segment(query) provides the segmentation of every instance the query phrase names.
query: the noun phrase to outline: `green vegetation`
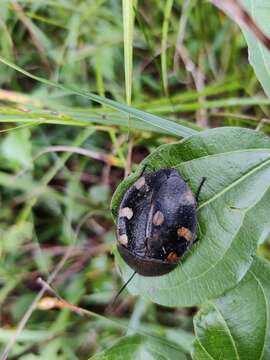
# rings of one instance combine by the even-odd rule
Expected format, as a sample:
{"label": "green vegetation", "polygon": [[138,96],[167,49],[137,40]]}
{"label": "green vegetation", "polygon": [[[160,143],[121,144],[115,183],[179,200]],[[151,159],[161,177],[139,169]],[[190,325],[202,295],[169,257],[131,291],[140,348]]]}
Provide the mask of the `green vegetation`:
{"label": "green vegetation", "polygon": [[[122,359],[179,359],[250,360],[269,359],[269,263],[270,256],[269,243],[269,112],[270,54],[256,38],[245,30],[243,35],[240,28],[211,4],[200,0],[130,1],[78,0],[2,0],[0,19],[0,261],[0,358],[29,360],[40,359]],[[126,280],[131,272],[115,251],[115,228],[110,208],[115,216],[123,192],[134,179],[144,164],[149,171],[166,166],[176,167],[195,190],[202,176],[211,177],[203,192],[199,212],[200,240],[180,267],[164,277],[149,279],[137,276],[113,307],[111,301],[123,283],[119,269]],[[269,23],[270,6],[263,0],[242,0],[244,4],[263,29],[270,34]],[[122,181],[132,170],[136,173]]]}

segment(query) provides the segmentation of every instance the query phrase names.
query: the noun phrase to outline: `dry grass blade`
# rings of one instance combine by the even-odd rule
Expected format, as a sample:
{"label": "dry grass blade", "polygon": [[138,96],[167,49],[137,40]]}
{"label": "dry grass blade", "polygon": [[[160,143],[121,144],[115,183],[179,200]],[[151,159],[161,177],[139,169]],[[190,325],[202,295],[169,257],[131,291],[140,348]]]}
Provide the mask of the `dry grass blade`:
{"label": "dry grass blade", "polygon": [[38,157],[46,153],[53,152],[69,152],[78,154],[91,158],[102,161],[107,164],[111,166],[120,166],[121,168],[122,164],[121,161],[112,155],[108,154],[104,154],[98,153],[94,151],[81,148],[72,146],[50,146],[40,152],[37,156]]}
{"label": "dry grass blade", "polygon": [[210,0],[213,4],[225,13],[232,19],[237,23],[242,26],[243,25],[249,29],[265,46],[266,48],[270,50],[270,39],[260,28],[255,22],[250,15],[242,6],[237,0]]}

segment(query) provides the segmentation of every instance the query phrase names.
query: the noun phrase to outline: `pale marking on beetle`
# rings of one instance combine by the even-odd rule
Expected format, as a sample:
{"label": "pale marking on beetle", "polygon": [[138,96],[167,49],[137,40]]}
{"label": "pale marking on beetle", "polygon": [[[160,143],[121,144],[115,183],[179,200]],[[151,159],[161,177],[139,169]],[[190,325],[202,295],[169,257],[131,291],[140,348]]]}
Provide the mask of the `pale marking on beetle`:
{"label": "pale marking on beetle", "polygon": [[119,237],[119,241],[122,245],[127,246],[128,244],[128,238],[126,234],[121,235]]}
{"label": "pale marking on beetle", "polygon": [[123,207],[125,208],[121,208],[119,212],[119,217],[126,217],[129,221],[132,218],[133,214],[133,213],[132,209],[128,207]]}
{"label": "pale marking on beetle", "polygon": [[164,254],[166,254],[166,251],[164,245],[162,248]]}
{"label": "pale marking on beetle", "polygon": [[145,177],[142,177],[138,179],[134,184],[135,188],[138,190],[142,188],[144,186],[146,181],[145,182]]}
{"label": "pale marking on beetle", "polygon": [[184,227],[182,227],[177,229],[177,235],[180,237],[184,237],[187,241],[191,241],[193,240],[193,236],[192,232],[188,229]]}
{"label": "pale marking on beetle", "polygon": [[181,201],[182,201],[184,205],[195,205],[196,201],[194,196],[191,190],[186,191],[183,195],[182,194]]}
{"label": "pale marking on beetle", "polygon": [[153,221],[152,219],[154,225],[158,226],[162,225],[162,224],[164,221],[164,216],[162,212],[161,211],[157,211],[154,215],[153,217]]}
{"label": "pale marking on beetle", "polygon": [[168,261],[174,263],[178,261],[179,259],[178,255],[174,252],[173,251],[169,253],[166,259]]}
{"label": "pale marking on beetle", "polygon": [[150,207],[150,208],[147,221],[146,228],[145,237],[148,238],[150,237],[152,231],[153,213],[154,208],[154,204],[152,203]]}

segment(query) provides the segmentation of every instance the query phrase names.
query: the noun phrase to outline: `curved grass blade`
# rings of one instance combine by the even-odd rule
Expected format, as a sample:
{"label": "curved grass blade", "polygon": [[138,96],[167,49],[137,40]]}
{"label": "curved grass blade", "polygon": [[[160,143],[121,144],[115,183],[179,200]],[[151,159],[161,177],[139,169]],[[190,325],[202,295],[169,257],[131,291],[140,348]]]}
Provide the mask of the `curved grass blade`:
{"label": "curved grass blade", "polygon": [[87,91],[74,88],[70,86],[65,86],[57,83],[34,75],[28,72],[16,65],[5,59],[0,56],[0,61],[10,67],[26,76],[49,86],[52,86],[64,90],[68,94],[74,94],[79,95],[92,100],[99,103],[110,107],[128,115],[131,115],[141,120],[142,121],[155,126],[156,127],[165,130],[172,135],[182,137],[186,137],[198,133],[194,130],[189,128],[151,114],[146,112],[120,103],[100,96]]}

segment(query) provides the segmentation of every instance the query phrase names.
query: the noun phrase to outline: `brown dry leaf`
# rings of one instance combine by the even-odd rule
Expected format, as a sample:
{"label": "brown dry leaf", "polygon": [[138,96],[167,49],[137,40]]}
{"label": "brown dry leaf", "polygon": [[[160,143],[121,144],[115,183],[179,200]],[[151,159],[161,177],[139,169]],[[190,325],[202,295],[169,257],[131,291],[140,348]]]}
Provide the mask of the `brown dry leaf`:
{"label": "brown dry leaf", "polygon": [[210,0],[211,4],[212,3],[226,14],[239,25],[247,27],[258,39],[260,41],[270,50],[270,39],[260,28],[255,22],[250,15],[244,8],[237,0]]}

